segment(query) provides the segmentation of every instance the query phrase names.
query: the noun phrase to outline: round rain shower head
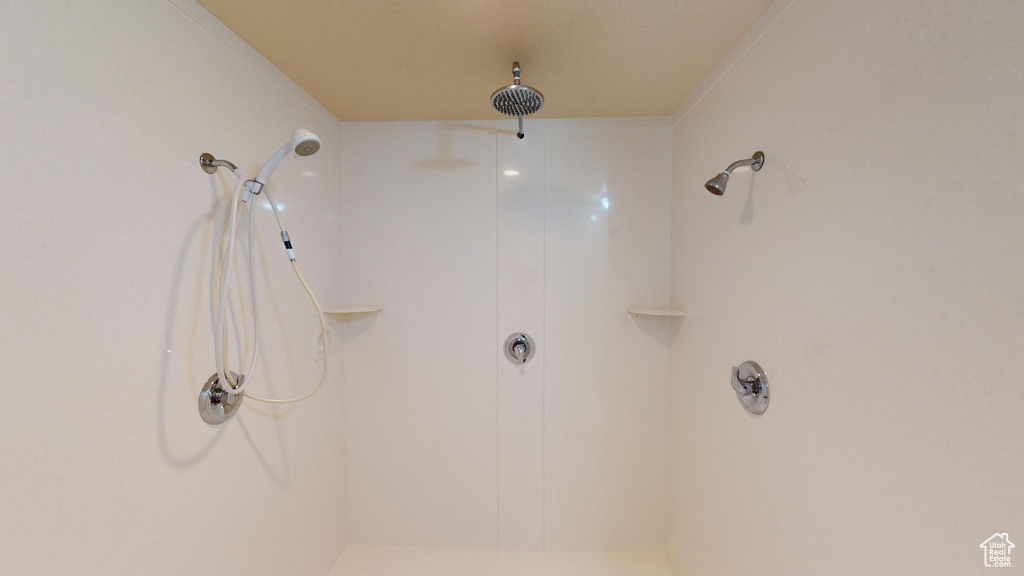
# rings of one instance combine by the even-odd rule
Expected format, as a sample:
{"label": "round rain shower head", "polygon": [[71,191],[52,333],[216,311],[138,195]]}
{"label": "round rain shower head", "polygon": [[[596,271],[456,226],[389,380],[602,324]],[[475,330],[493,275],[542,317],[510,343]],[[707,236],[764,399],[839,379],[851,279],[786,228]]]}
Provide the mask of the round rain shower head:
{"label": "round rain shower head", "polygon": [[538,111],[544,106],[544,96],[540,91],[520,83],[520,67],[518,62],[513,63],[514,84],[500,88],[491,94],[490,100],[492,107],[500,113],[511,116],[519,117],[519,130],[517,134],[521,140],[524,136],[522,125],[522,118]]}
{"label": "round rain shower head", "polygon": [[543,94],[529,86],[514,84],[502,88],[494,92],[491,96],[491,104],[497,111],[510,116],[525,116],[539,111],[543,107],[544,99]]}

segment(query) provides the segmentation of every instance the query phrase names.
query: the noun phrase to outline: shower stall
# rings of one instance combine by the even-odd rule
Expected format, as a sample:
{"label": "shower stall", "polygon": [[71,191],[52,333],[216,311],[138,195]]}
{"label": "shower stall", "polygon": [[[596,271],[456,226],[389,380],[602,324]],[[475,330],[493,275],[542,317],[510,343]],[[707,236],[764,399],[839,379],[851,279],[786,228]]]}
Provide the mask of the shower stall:
{"label": "shower stall", "polygon": [[[353,302],[375,302],[385,309],[378,318],[353,319],[345,325],[346,448],[349,542],[355,544],[650,553],[660,555],[664,540],[666,405],[669,333],[676,320],[655,316],[629,317],[629,306],[668,304],[671,132],[666,119],[533,120],[528,138],[518,140],[507,122],[345,124],[342,157],[344,220],[343,294]],[[507,337],[520,331],[531,336],[536,348],[530,361],[516,365],[502,351]]]}
{"label": "shower stall", "polygon": [[[975,574],[1024,536],[1024,401],[1013,372],[1024,343],[1024,195],[1015,168],[1024,153],[1023,1],[595,0],[394,2],[197,0],[4,1],[0,10],[0,384],[0,576],[827,576]],[[239,392],[233,413],[197,411],[212,373]],[[232,200],[253,176],[247,209]]]}

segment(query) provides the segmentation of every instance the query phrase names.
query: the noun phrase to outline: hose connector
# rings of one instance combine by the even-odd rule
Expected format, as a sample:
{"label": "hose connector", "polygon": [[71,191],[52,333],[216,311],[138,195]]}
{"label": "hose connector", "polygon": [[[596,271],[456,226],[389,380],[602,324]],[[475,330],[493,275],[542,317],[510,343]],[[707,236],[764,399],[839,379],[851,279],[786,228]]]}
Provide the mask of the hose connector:
{"label": "hose connector", "polygon": [[289,235],[286,231],[282,231],[281,236],[288,255],[290,261],[294,262],[296,259],[291,243]]}

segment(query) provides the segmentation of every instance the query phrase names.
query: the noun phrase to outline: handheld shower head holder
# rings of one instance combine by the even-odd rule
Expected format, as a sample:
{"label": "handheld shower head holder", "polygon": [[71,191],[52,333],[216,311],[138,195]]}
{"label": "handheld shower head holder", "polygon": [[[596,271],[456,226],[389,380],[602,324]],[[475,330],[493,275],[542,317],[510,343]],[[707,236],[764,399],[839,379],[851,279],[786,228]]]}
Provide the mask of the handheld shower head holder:
{"label": "handheld shower head holder", "polygon": [[258,195],[263,191],[265,184],[254,179],[249,179],[245,181],[245,188],[240,198],[241,202],[248,202],[252,195]]}

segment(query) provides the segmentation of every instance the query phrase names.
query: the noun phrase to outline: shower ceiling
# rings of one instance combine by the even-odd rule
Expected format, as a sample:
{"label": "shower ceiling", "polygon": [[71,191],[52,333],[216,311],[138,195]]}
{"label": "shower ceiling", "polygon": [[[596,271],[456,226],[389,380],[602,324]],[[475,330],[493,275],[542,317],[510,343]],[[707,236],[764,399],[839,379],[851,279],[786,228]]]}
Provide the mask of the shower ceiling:
{"label": "shower ceiling", "polygon": [[538,117],[655,116],[671,115],[767,8],[773,0],[395,0],[306,0],[299,2],[276,0],[197,0],[202,5],[342,120],[442,120],[499,118],[487,99],[496,86],[509,83],[512,60],[518,60],[528,73],[529,84],[543,91],[547,100]]}

